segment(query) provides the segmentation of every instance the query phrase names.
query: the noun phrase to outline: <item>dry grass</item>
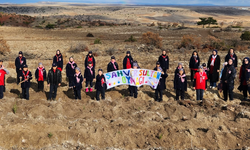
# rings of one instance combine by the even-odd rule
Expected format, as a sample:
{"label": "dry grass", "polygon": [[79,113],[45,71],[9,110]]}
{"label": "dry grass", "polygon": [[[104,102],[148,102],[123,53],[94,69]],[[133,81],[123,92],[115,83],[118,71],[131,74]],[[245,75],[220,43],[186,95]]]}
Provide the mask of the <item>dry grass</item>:
{"label": "dry grass", "polygon": [[143,43],[147,45],[152,45],[157,47],[158,48],[162,48],[162,38],[160,37],[158,33],[148,32],[144,33],[143,32],[142,39],[142,43]]}
{"label": "dry grass", "polygon": [[0,40],[0,53],[1,55],[5,55],[10,52],[10,48],[6,41],[7,40],[1,39]]}

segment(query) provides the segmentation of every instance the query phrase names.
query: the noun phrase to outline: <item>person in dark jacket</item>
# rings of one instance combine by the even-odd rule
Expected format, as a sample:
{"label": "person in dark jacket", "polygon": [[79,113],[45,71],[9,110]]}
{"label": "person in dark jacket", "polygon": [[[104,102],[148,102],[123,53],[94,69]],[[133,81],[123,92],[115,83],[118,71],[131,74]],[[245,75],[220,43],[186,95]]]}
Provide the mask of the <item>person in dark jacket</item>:
{"label": "person in dark jacket", "polygon": [[88,54],[85,59],[85,68],[87,68],[88,64],[88,62],[92,62],[92,65],[94,69],[95,67],[95,63],[96,65],[95,59],[91,50],[90,52],[89,50]]}
{"label": "person in dark jacket", "polygon": [[[85,85],[86,89],[85,88],[86,92],[92,92],[93,90],[93,79],[95,82],[95,70],[92,65],[92,64],[91,60],[88,64],[87,68],[85,69],[84,76],[84,80],[86,83],[86,87]],[[88,84],[90,84],[90,89],[88,89]]]}
{"label": "person in dark jacket", "polygon": [[239,77],[240,81],[240,86],[239,90],[242,91],[243,91],[244,99],[245,100],[247,100],[248,97],[247,92],[248,91],[250,95],[250,86],[248,82],[249,82],[250,74],[250,58],[246,57],[243,59],[243,63],[240,69],[240,73]]}
{"label": "person in dark jacket", "polygon": [[96,82],[95,86],[96,92],[96,100],[99,101],[100,99],[99,95],[101,94],[102,101],[103,100],[105,100],[105,96],[106,84],[106,80],[103,74],[103,70],[101,69],[98,70],[98,75],[96,77]]}
{"label": "person in dark jacket", "polygon": [[227,101],[228,97],[228,93],[229,95],[229,99],[232,100],[233,100],[233,94],[234,84],[234,80],[236,75],[236,71],[234,66],[233,61],[231,58],[229,58],[228,63],[229,64],[225,66],[223,71],[221,79],[222,83],[222,87],[224,96],[224,100]]}
{"label": "person in dark jacket", "polygon": [[166,55],[166,50],[163,50],[162,53],[161,57],[160,55],[158,61],[160,64],[161,68],[162,68],[164,73],[166,73],[166,72],[169,68],[169,58],[167,54]]}
{"label": "person in dark jacket", "polygon": [[[157,66],[153,69],[156,71],[158,71],[162,73],[157,87],[155,90],[155,101],[160,102],[163,100],[162,97],[163,93],[162,95],[162,91],[166,89],[166,85],[165,81],[166,83],[166,77],[167,79],[168,75],[166,72],[165,74],[163,70],[160,66],[160,62],[157,62],[156,65]],[[159,96],[160,94],[160,98]]]}
{"label": "person in dark jacket", "polygon": [[58,51],[57,49],[56,54],[53,59],[53,64],[54,62],[57,66],[57,69],[61,71],[62,71],[63,67],[63,57],[59,49]]}
{"label": "person in dark jacket", "polygon": [[70,57],[69,60],[68,64],[66,66],[66,76],[68,77],[69,83],[69,89],[72,89],[73,87],[73,82],[75,74],[75,69],[77,66],[77,65],[74,61],[73,57]]}
{"label": "person in dark jacket", "polygon": [[176,100],[179,100],[180,95],[181,96],[181,100],[184,100],[185,95],[185,91],[187,91],[187,81],[185,73],[184,75],[184,71],[181,67],[181,69],[179,69],[179,73],[175,76],[174,81],[174,88],[176,91]]}
{"label": "person in dark jacket", "polygon": [[81,92],[83,81],[83,79],[80,68],[78,67],[75,68],[75,73],[73,81],[73,85],[74,89],[75,100],[79,99],[80,101],[81,99]]}
{"label": "person in dark jacket", "polygon": [[128,52],[127,50],[126,55],[123,61],[123,69],[131,69],[133,64],[133,59],[129,50]]}
{"label": "person in dark jacket", "polygon": [[175,70],[175,76],[179,73],[179,69],[183,69],[184,72],[182,73],[185,74],[185,70],[182,63],[178,63],[178,65]]}
{"label": "person in dark jacket", "polygon": [[218,54],[217,50],[213,50],[212,55],[209,57],[208,62],[208,66],[207,64],[209,71],[209,76],[210,84],[210,88],[213,88],[213,90],[216,86],[216,82],[220,81],[219,80],[220,64],[221,66],[220,56]]}
{"label": "person in dark jacket", "polygon": [[[138,87],[136,86],[130,86],[129,84],[129,92],[131,97],[135,96],[133,97],[136,98],[137,98],[138,94]],[[133,65],[133,69],[140,69],[138,64],[137,61],[134,61],[132,65]]]}
{"label": "person in dark jacket", "polygon": [[[5,83],[5,75],[10,73],[9,72],[6,68],[5,70],[5,67],[1,64],[3,63],[1,63],[0,70],[0,98],[1,100],[4,96],[3,91],[4,93]],[[2,62],[4,61],[0,60],[0,62]]]}
{"label": "person in dark jacket", "polygon": [[29,95],[30,81],[32,78],[32,73],[28,70],[28,66],[27,65],[23,65],[23,69],[22,74],[20,77],[21,82],[22,94],[22,98],[25,98],[23,99],[29,100]]}
{"label": "person in dark jacket", "polygon": [[199,66],[200,66],[200,59],[197,51],[194,51],[192,54],[191,58],[190,59],[189,66],[191,74],[191,82],[193,82],[194,75],[197,71]]}
{"label": "person in dark jacket", "polygon": [[23,65],[26,65],[26,59],[27,58],[23,57],[23,52],[21,51],[20,50],[19,55],[16,59],[15,62],[17,77],[17,84],[19,84],[20,80],[20,78],[19,78],[22,74]]}
{"label": "person in dark jacket", "polygon": [[56,99],[57,93],[57,89],[59,85],[60,87],[62,79],[61,74],[61,72],[58,68],[57,70],[57,65],[58,64],[54,63],[52,64],[52,68],[49,70],[47,80],[48,86],[50,86],[50,91],[49,95],[48,100],[51,100],[51,97],[54,101]]}
{"label": "person in dark jacket", "polygon": [[[3,64],[3,60],[0,60],[0,69],[4,68]],[[4,81],[3,85],[4,83],[3,88],[3,92],[7,91],[6,90],[5,85],[5,75],[4,77]],[[8,74],[8,73],[7,72],[7,74]]]}
{"label": "person in dark jacket", "polygon": [[111,57],[111,63],[110,61],[107,67],[107,72],[111,72],[117,70],[119,70],[119,68],[114,56]]}
{"label": "person in dark jacket", "polygon": [[233,60],[233,63],[236,70],[237,70],[238,60],[237,59],[237,55],[235,53],[233,48],[231,48],[228,52],[228,53],[225,58],[225,62],[228,62],[230,58]]}
{"label": "person in dark jacket", "polygon": [[43,63],[39,63],[38,66],[38,67],[35,72],[35,77],[38,83],[38,91],[44,91],[44,82],[46,79],[46,71],[43,65],[41,64]]}

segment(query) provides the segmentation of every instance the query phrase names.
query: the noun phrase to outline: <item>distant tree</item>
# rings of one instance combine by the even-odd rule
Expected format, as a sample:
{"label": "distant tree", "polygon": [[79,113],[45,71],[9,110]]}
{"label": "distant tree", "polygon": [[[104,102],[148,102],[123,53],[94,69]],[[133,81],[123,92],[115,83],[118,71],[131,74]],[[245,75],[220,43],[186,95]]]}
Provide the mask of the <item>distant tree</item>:
{"label": "distant tree", "polygon": [[203,29],[204,27],[204,26],[208,24],[207,19],[208,18],[198,18],[202,21],[198,21],[197,24],[198,25],[203,25]]}
{"label": "distant tree", "polygon": [[246,32],[242,33],[241,37],[240,35],[241,40],[248,40],[249,42],[250,38],[250,32],[248,31],[244,31]]}

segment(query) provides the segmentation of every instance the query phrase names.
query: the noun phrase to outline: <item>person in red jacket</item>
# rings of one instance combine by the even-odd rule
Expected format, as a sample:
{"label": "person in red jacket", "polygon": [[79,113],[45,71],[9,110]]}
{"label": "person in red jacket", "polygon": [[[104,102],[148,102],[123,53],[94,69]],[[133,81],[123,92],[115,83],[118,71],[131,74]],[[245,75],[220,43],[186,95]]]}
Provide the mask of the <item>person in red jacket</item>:
{"label": "person in red jacket", "polygon": [[3,96],[5,81],[5,75],[10,73],[9,72],[8,70],[4,68],[4,67],[3,65],[0,69],[0,99],[2,99],[4,95]]}
{"label": "person in red jacket", "polygon": [[203,100],[203,96],[204,90],[208,89],[207,88],[206,81],[208,79],[207,76],[206,71],[205,73],[202,66],[199,66],[198,69],[199,71],[195,73],[194,78],[193,86],[196,91],[196,94],[197,100]]}
{"label": "person in red jacket", "polygon": [[44,89],[44,82],[46,79],[46,71],[43,65],[41,64],[43,63],[39,63],[38,65],[38,69],[37,67],[35,74],[35,77],[38,83],[38,91],[42,91],[43,93]]}

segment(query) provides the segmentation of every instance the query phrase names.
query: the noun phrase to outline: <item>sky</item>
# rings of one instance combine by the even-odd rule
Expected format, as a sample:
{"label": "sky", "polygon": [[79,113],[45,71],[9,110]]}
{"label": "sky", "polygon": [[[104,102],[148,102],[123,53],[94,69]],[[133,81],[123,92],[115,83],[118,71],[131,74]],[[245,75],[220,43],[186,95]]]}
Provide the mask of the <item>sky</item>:
{"label": "sky", "polygon": [[[50,0],[47,2],[63,2],[82,3],[101,3],[120,4],[135,4],[144,5],[142,4],[151,5],[213,5],[232,6],[250,6],[250,0]],[[43,1],[41,0],[0,0],[0,2],[1,4],[6,3],[13,3],[17,4],[28,3],[35,3]]]}

